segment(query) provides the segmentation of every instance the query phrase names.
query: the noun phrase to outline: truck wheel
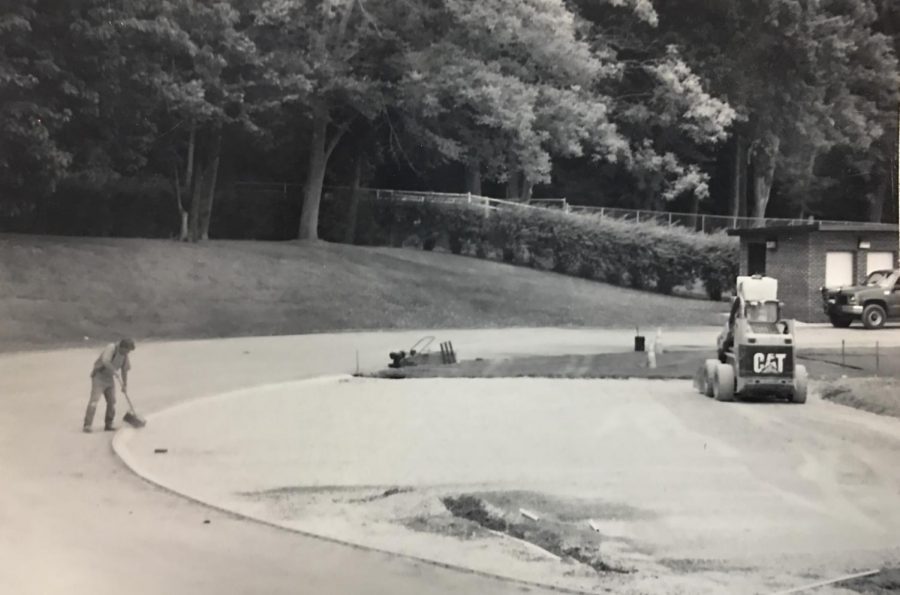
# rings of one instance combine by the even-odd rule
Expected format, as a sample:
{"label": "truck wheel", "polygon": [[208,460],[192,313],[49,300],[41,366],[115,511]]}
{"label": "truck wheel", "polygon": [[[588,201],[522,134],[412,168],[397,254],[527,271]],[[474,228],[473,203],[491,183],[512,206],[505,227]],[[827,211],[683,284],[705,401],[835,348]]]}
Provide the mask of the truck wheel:
{"label": "truck wheel", "polygon": [[730,365],[718,363],[716,369],[714,387],[714,396],[717,401],[732,401],[734,398],[734,393],[735,385],[733,368]]}
{"label": "truck wheel", "polygon": [[707,359],[705,362],[705,382],[702,393],[709,398],[714,396],[714,389],[716,368],[719,362],[715,359]]}
{"label": "truck wheel", "polygon": [[848,328],[852,323],[852,318],[834,316],[830,317],[830,321],[833,326],[837,328]]}
{"label": "truck wheel", "polygon": [[805,403],[807,399],[807,385],[808,375],[805,366],[801,365],[797,365],[795,368],[794,377],[794,385],[791,397],[791,402],[800,404]]}
{"label": "truck wheel", "polygon": [[877,329],[883,327],[885,323],[886,315],[884,308],[878,304],[870,304],[864,307],[862,317],[864,325],[867,329]]}

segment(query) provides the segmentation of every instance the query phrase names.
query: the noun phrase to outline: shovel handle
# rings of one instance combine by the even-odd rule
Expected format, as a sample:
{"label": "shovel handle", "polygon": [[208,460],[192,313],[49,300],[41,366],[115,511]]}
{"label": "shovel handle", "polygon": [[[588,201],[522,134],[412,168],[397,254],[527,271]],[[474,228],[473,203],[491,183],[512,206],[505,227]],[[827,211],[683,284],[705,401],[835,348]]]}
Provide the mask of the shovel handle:
{"label": "shovel handle", "polygon": [[136,415],[134,407],[126,390],[121,378],[117,372],[114,377],[119,381],[120,388],[128,403],[131,412]]}

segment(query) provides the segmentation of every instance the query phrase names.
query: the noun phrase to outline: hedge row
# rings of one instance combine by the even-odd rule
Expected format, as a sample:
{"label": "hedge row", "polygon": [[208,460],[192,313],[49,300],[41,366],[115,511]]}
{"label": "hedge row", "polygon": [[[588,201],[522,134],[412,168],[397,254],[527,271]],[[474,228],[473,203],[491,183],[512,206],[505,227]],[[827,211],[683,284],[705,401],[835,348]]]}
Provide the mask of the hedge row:
{"label": "hedge row", "polygon": [[396,246],[415,241],[427,250],[442,242],[454,253],[501,260],[505,262],[538,268],[629,287],[669,294],[678,286],[691,287],[700,279],[710,299],[720,300],[724,289],[731,286],[738,272],[739,244],[737,240],[724,234],[702,234],[680,228],[652,224],[637,224],[599,217],[548,210],[510,208],[487,210],[481,206],[381,200],[372,205],[372,217],[363,220],[363,230],[358,229],[359,243],[389,243]]}

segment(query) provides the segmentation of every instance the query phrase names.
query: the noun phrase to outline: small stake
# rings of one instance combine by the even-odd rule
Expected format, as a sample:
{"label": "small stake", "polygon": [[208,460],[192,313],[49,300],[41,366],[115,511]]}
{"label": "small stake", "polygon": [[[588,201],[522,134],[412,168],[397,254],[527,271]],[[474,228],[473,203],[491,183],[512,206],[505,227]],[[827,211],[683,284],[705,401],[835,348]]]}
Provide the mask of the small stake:
{"label": "small stake", "polygon": [[359,375],[359,352],[357,348],[356,353],[356,375]]}
{"label": "small stake", "polygon": [[842,366],[845,366],[845,340],[842,339],[841,354],[841,358]]}
{"label": "small stake", "polygon": [[880,369],[880,362],[879,343],[880,342],[876,341],[875,346],[876,371],[876,375],[879,375]]}

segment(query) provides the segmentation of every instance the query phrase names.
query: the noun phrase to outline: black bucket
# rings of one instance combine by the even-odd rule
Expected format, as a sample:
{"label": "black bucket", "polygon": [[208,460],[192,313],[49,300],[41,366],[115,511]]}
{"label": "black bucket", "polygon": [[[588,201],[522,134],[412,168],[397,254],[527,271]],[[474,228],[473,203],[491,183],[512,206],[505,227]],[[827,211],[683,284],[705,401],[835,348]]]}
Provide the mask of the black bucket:
{"label": "black bucket", "polygon": [[645,336],[635,336],[634,341],[634,352],[645,352]]}

